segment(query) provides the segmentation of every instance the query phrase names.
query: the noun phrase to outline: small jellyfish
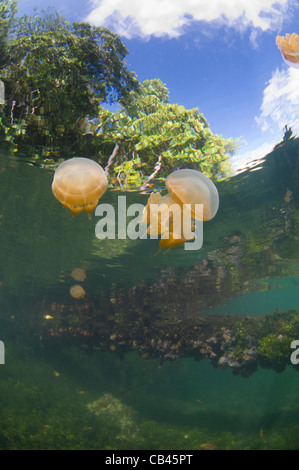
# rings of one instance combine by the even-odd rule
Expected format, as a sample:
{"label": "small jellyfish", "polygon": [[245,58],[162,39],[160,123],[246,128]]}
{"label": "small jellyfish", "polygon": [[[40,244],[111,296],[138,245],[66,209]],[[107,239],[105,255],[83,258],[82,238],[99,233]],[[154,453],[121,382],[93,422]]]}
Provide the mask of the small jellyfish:
{"label": "small jellyfish", "polygon": [[65,161],[59,165],[55,172],[52,185],[52,191],[54,195],[61,203],[64,207],[69,209],[73,215],[77,215],[83,210],[88,213],[91,213],[97,205],[99,200],[106,191],[108,184],[107,178],[103,169],[99,164],[89,159],[77,157]]}
{"label": "small jellyfish", "polygon": [[71,277],[77,281],[83,282],[86,278],[86,271],[84,269],[80,268],[74,268],[72,272],[71,273]]}
{"label": "small jellyfish", "polygon": [[73,298],[80,299],[84,297],[85,295],[85,290],[81,287],[83,286],[77,285],[73,285],[70,289],[70,294]]}
{"label": "small jellyfish", "polygon": [[276,39],[276,43],[282,54],[283,59],[287,65],[292,67],[299,68],[299,35],[295,33],[291,34],[287,33],[285,37],[277,35]]}
{"label": "small jellyfish", "polygon": [[[163,196],[159,193],[152,193],[144,210],[143,215],[143,222],[148,224],[147,233],[151,235],[163,234],[160,241],[160,248],[165,247],[171,248],[179,245],[194,238],[190,237],[186,238],[177,231],[174,227],[174,221],[175,205],[182,209],[188,204],[191,211],[190,218],[206,221],[210,220],[216,215],[219,205],[219,197],[217,189],[213,182],[207,177],[199,171],[191,169],[182,169],[172,173],[167,177],[165,182],[168,193]],[[202,216],[199,216],[196,210],[196,204],[203,204],[203,209]],[[183,210],[180,211],[180,227],[183,227]],[[192,232],[196,229],[193,222],[190,227]]]}

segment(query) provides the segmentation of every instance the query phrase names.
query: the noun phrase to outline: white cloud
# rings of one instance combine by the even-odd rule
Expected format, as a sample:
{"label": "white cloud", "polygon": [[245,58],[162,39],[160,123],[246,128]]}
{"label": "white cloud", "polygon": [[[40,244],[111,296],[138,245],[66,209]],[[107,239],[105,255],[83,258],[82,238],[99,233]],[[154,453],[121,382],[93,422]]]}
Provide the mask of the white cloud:
{"label": "white cloud", "polygon": [[183,34],[185,28],[193,21],[202,21],[211,22],[216,21],[243,30],[248,27],[264,31],[275,28],[279,28],[289,7],[297,0],[239,0],[111,0],[91,0],[92,10],[86,20],[94,25],[107,26],[119,34],[127,38],[138,37],[162,36],[177,37]]}
{"label": "white cloud", "polygon": [[263,92],[263,101],[261,107],[261,114],[255,120],[263,131],[271,131],[273,134],[277,132],[277,128],[281,131],[287,124],[295,133],[299,133],[299,69],[290,67],[285,70],[277,70],[273,73],[271,78]]}
{"label": "white cloud", "polygon": [[[294,134],[299,134],[299,69],[289,67],[282,70],[276,69],[273,73],[263,92],[263,97],[260,115],[254,118],[262,132],[258,142],[251,144],[251,148],[247,150],[248,144],[243,145],[232,159],[232,168],[236,174],[249,168],[253,170],[256,165],[258,169],[263,161],[264,156],[272,151],[274,147],[283,136],[285,131],[285,126],[291,127]],[[262,136],[266,137],[268,141],[262,141],[264,140]]]}
{"label": "white cloud", "polygon": [[249,150],[240,149],[240,151],[231,159],[232,169],[235,174],[242,172],[250,168],[261,167],[264,161],[264,157],[273,150],[274,147],[277,143],[277,139],[270,142],[264,142],[261,144],[256,145],[256,146]]}

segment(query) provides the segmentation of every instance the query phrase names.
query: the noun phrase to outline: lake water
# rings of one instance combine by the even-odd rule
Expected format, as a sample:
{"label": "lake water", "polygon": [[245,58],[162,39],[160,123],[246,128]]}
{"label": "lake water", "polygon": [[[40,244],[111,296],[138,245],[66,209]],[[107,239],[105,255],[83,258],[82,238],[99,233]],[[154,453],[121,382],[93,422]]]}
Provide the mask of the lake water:
{"label": "lake water", "polygon": [[[204,351],[196,349],[199,332],[211,341],[214,318],[224,321],[222,329],[244,316],[260,318],[271,312],[298,308],[298,251],[297,196],[298,140],[291,140],[267,158],[259,170],[245,172],[217,184],[220,196],[220,209],[215,219],[204,224],[203,247],[197,251],[185,251],[183,245],[166,253],[158,253],[158,240],[100,240],[95,236],[96,216],[82,213],[75,217],[54,198],[51,187],[55,166],[35,165],[29,158],[2,149],[0,161],[0,338],[5,347],[5,364],[0,364],[0,449],[190,449],[298,449],[299,409],[298,397],[299,374],[289,361],[282,372],[259,365],[251,374],[243,374],[234,366],[223,368]],[[134,201],[145,205],[149,194],[116,192],[108,189],[100,202],[116,205],[118,196],[126,196],[128,205]],[[76,284],[85,289],[83,299],[74,299],[69,289]],[[293,157],[291,163],[281,159],[286,151]],[[75,271],[85,274],[77,281]],[[203,320],[207,333],[200,332]]]}

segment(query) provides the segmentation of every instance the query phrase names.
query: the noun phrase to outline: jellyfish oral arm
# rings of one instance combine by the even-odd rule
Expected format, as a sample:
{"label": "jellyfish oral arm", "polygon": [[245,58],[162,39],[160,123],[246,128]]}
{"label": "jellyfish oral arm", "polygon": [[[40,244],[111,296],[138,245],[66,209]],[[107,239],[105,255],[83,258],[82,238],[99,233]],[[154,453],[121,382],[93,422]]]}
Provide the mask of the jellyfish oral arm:
{"label": "jellyfish oral arm", "polygon": [[[184,248],[186,250],[198,250],[202,248],[203,242],[203,205],[201,204],[195,204],[195,209],[194,207],[195,215],[195,223],[194,221],[195,229],[191,233],[196,236],[194,236],[192,241],[189,241],[185,243]],[[185,234],[185,221],[184,223],[184,236],[188,241],[187,235],[188,235],[187,231]],[[191,229],[192,231],[192,226]]]}

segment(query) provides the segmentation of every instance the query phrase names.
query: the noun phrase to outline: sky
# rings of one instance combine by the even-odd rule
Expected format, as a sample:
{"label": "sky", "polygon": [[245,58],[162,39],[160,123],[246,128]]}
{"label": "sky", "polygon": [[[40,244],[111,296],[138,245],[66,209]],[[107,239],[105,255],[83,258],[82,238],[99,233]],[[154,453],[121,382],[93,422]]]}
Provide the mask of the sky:
{"label": "sky", "polygon": [[219,134],[226,138],[239,138],[239,148],[233,160],[237,168],[241,161],[261,157],[270,152],[276,143],[282,139],[285,125],[290,126],[295,134],[299,135],[299,70],[286,65],[276,44],[276,36],[295,32],[299,35],[299,0],[122,0],[18,0],[19,15],[33,14],[35,8],[39,10],[52,6],[70,21],[87,21],[94,25],[107,27],[119,35],[129,51],[126,59],[128,68],[136,73],[140,83],[145,79],[160,78],[169,90],[170,102],[184,105],[187,109],[196,108],[205,116],[213,133]]}

